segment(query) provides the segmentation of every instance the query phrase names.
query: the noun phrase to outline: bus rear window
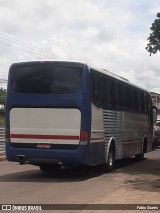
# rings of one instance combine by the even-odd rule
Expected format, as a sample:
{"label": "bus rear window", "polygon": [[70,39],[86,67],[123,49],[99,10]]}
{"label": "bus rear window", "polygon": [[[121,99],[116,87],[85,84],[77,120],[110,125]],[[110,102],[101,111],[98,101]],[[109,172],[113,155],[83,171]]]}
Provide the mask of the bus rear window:
{"label": "bus rear window", "polygon": [[81,83],[82,68],[76,67],[60,66],[56,66],[45,64],[40,64],[42,65],[30,66],[24,66],[26,67],[21,66],[12,68],[10,75],[11,85],[12,90],[17,93],[30,93],[37,94],[52,93],[56,94],[73,93],[77,92],[80,89]]}

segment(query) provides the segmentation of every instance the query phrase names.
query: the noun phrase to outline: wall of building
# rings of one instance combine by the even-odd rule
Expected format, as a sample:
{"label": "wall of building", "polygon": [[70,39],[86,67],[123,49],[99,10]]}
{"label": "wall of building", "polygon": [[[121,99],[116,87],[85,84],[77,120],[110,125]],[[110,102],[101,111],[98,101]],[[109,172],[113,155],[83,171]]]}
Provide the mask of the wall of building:
{"label": "wall of building", "polygon": [[152,92],[150,92],[152,99],[153,106],[155,106],[156,107],[158,111],[158,115],[160,115],[160,94]]}

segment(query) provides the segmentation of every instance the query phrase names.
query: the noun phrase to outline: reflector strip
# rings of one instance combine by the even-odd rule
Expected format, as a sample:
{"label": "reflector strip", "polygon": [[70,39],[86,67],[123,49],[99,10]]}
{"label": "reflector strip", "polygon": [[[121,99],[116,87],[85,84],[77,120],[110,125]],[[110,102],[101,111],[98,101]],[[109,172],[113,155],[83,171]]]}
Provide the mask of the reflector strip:
{"label": "reflector strip", "polygon": [[28,139],[49,139],[64,140],[79,140],[79,136],[62,135],[42,135],[26,134],[11,134],[11,138],[15,138]]}
{"label": "reflector strip", "polygon": [[105,140],[104,137],[100,137],[102,138],[91,138],[91,140]]}

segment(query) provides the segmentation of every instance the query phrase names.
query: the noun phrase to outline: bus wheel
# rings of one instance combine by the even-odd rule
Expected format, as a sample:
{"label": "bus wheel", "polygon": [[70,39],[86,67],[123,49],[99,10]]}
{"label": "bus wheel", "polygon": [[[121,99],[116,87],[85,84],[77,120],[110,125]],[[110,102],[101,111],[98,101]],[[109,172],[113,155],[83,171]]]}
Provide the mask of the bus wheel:
{"label": "bus wheel", "polygon": [[144,159],[144,152],[141,154],[135,155],[136,160],[140,161]]}
{"label": "bus wheel", "polygon": [[143,152],[141,154],[135,155],[136,160],[140,161],[144,160],[144,153],[148,152],[147,151],[147,142],[145,139],[143,146]]}
{"label": "bus wheel", "polygon": [[107,168],[107,172],[109,172],[113,171],[115,160],[115,151],[113,145],[111,145],[109,150],[107,162],[106,168],[107,166],[106,170]]}
{"label": "bus wheel", "polygon": [[106,163],[102,164],[99,166],[100,170],[104,171],[105,172],[109,172],[113,171],[114,167],[115,159],[115,150],[113,145],[111,145],[109,150],[108,157],[106,161]]}
{"label": "bus wheel", "polygon": [[53,164],[55,165],[39,165],[40,170],[44,172],[48,172],[55,171],[59,170],[61,167],[61,165],[57,164]]}

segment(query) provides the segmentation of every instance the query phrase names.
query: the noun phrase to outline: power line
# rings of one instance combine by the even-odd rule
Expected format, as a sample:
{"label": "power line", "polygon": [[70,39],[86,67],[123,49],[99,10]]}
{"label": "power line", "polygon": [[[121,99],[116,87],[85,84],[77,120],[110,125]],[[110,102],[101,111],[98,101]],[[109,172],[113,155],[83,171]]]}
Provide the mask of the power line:
{"label": "power line", "polygon": [[[27,50],[16,46],[10,45],[12,44],[7,44],[0,41],[0,44],[8,46],[12,48],[14,48],[27,52],[38,55],[42,57],[46,56],[45,55],[33,52],[34,51]],[[53,58],[52,57],[52,59],[53,59]]]}
{"label": "power line", "polygon": [[7,82],[7,79],[0,79],[0,82],[5,83]]}
{"label": "power line", "polygon": [[7,85],[7,80],[5,79],[0,79],[0,87],[5,87],[6,89]]}
{"label": "power line", "polygon": [[25,42],[23,42],[14,38],[10,37],[6,35],[0,34],[0,37],[5,40],[7,40],[11,42],[19,45],[19,44],[25,47],[30,47],[28,48],[36,49],[46,54],[53,55],[53,54],[57,56],[61,56],[60,55],[56,54],[50,52],[37,47],[33,45],[29,44]]}
{"label": "power line", "polygon": [[2,85],[6,86],[7,84],[7,79],[0,79],[0,85]]}
{"label": "power line", "polygon": [[43,55],[38,53],[33,52],[33,51],[20,48],[16,46],[10,45],[12,44],[8,44],[1,42],[0,42],[1,44],[9,46],[15,48],[25,51],[39,55],[44,57],[45,56],[46,58],[46,54],[49,58],[52,58],[53,60],[53,56],[57,58],[58,58],[71,59],[70,57],[65,56],[61,54],[52,53],[37,47],[33,45],[31,45],[16,39],[3,34],[0,34],[0,38],[6,41],[8,41],[14,44],[23,46],[23,47],[27,48],[31,48],[33,50],[37,50],[41,52],[42,54],[43,52]]}

